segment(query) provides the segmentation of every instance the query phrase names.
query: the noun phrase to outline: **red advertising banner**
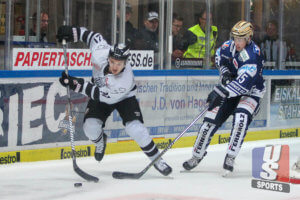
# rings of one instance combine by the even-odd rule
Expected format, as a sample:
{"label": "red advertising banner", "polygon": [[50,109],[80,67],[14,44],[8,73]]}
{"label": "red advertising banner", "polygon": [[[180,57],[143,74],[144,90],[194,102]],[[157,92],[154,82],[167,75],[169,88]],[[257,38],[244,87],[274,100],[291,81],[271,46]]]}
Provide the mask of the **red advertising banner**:
{"label": "red advertising banner", "polygon": [[[26,48],[13,48],[13,70],[64,70],[64,55],[62,49],[42,48],[32,48],[34,49]],[[68,49],[67,57],[69,69],[74,70],[85,70],[92,69],[91,54],[90,49]]]}

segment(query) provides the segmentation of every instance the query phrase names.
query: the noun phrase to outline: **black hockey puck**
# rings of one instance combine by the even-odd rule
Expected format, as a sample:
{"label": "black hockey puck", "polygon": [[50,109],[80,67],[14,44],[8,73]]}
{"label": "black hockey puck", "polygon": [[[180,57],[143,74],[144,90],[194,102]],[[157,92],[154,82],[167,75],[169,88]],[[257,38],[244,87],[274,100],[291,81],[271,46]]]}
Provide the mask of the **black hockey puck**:
{"label": "black hockey puck", "polygon": [[74,183],[74,187],[81,187],[82,185],[82,183]]}

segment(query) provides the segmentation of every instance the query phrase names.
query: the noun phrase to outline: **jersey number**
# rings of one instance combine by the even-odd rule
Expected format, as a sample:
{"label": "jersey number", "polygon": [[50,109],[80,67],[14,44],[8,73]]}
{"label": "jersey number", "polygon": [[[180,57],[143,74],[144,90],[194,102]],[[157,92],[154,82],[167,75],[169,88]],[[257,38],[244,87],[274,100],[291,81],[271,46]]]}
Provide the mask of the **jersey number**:
{"label": "jersey number", "polygon": [[239,83],[243,83],[248,76],[248,75],[244,73],[244,74],[241,75],[238,80]]}

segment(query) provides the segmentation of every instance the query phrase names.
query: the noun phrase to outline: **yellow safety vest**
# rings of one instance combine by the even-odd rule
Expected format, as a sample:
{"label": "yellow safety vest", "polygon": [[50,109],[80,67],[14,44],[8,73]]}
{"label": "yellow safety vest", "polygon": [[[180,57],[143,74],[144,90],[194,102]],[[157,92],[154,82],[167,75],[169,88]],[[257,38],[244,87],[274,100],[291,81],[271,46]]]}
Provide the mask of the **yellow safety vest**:
{"label": "yellow safety vest", "polygon": [[[197,36],[197,42],[193,44],[189,45],[187,50],[184,54],[184,58],[204,58],[205,56],[205,34],[202,30],[199,24],[196,25],[188,29],[190,31]],[[215,52],[216,41],[217,37],[217,32],[218,30],[216,26],[211,26],[210,41],[210,51],[211,56],[214,56]]]}

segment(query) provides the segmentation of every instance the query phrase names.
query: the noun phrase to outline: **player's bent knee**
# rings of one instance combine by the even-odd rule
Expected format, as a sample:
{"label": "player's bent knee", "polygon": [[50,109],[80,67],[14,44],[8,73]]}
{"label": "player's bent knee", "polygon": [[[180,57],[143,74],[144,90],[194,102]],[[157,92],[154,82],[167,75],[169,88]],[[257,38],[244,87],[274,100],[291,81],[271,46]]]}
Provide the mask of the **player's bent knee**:
{"label": "player's bent knee", "polygon": [[93,141],[98,139],[99,137],[102,133],[102,126],[103,122],[99,119],[93,118],[87,118],[84,123],[83,125],[83,129],[85,134],[89,139]]}
{"label": "player's bent knee", "polygon": [[252,115],[248,110],[239,108],[240,109],[237,109],[234,115],[234,124],[237,123],[242,123],[246,125],[246,127],[247,129],[249,125],[252,120]]}
{"label": "player's bent knee", "polygon": [[146,127],[138,120],[132,120],[134,121],[127,122],[125,126],[125,130],[127,134],[133,138],[139,145],[139,146],[143,147],[149,144],[152,140],[150,136]]}

